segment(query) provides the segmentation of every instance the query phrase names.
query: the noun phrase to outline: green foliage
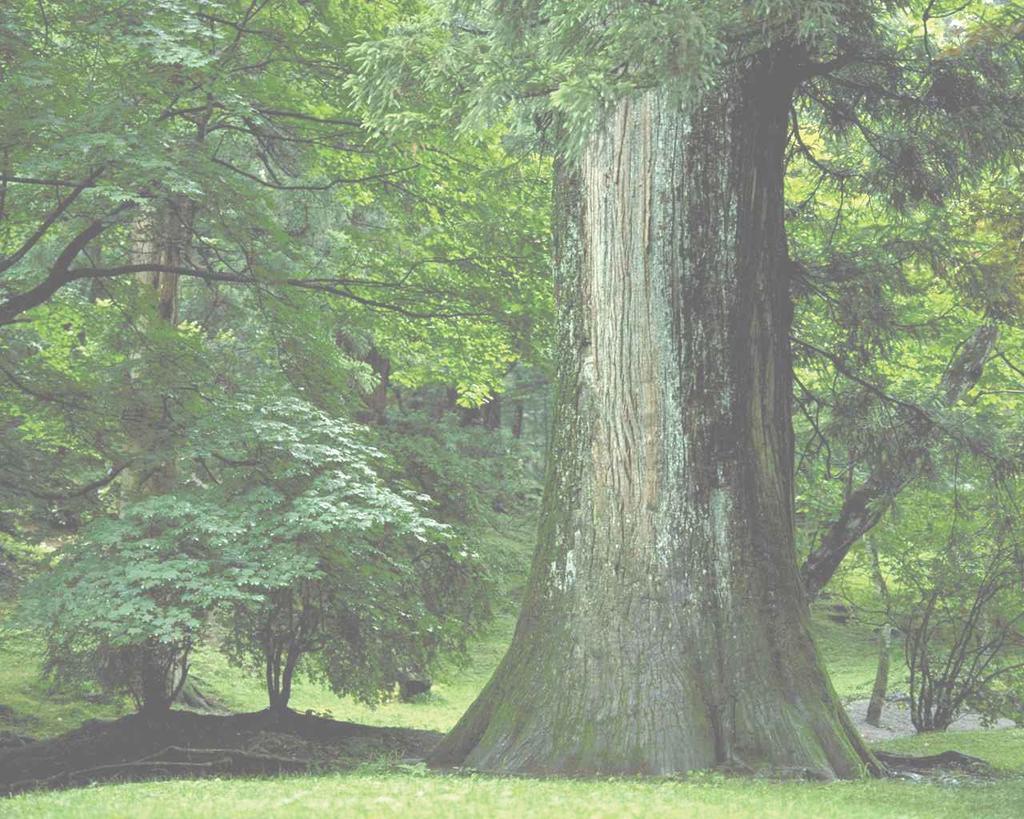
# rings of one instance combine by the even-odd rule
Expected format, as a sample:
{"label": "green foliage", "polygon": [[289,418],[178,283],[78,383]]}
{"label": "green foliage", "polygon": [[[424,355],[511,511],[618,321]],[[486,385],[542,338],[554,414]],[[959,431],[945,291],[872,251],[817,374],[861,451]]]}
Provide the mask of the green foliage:
{"label": "green foliage", "polygon": [[712,82],[723,65],[747,58],[772,44],[810,44],[836,37],[850,18],[843,5],[832,0],[736,3],[725,0],[695,4],[681,0],[653,3],[623,3],[604,0],[530,0],[514,3],[485,0],[443,0],[429,4],[420,16],[393,28],[387,35],[370,38],[350,51],[361,70],[348,82],[366,109],[365,118],[384,133],[401,134],[425,119],[436,100],[443,114],[468,132],[513,118],[515,139],[536,145],[534,129],[557,119],[559,135],[546,141],[571,150],[580,147],[596,120],[612,103],[641,89],[659,86],[672,89],[681,103],[690,103]]}
{"label": "green foliage", "polygon": [[[932,538],[917,540],[913,548],[891,549],[889,558],[898,591],[892,600],[899,625],[905,637],[905,656],[910,675],[911,714],[918,730],[942,730],[965,708],[979,711],[988,718],[1019,716],[1024,694],[1024,666],[1021,662],[1021,631],[1024,573],[1015,520],[1002,518],[995,502],[999,489],[970,485],[954,487],[955,504],[949,517],[915,522],[933,531]],[[945,528],[942,539],[934,537],[934,530]]]}
{"label": "green foliage", "polygon": [[94,673],[108,688],[126,688],[142,700],[141,683],[132,677],[140,651],[159,654],[164,669],[185,658],[213,617],[231,611],[233,655],[240,659],[262,657],[268,651],[263,628],[275,629],[283,602],[299,598],[304,609],[317,608],[316,629],[301,650],[319,652],[320,668],[335,689],[370,699],[389,687],[402,663],[426,664],[439,648],[460,646],[467,629],[485,613],[480,574],[471,556],[448,530],[421,513],[423,497],[400,493],[385,486],[373,469],[381,454],[360,440],[357,427],[332,419],[301,400],[283,400],[260,408],[238,396],[231,409],[197,430],[191,458],[219,462],[219,477],[207,466],[206,480],[168,494],[147,497],[90,523],[54,566],[23,593],[27,617],[49,635],[48,665],[56,674],[79,678]]}
{"label": "green foliage", "polygon": [[0,664],[0,702],[6,707],[0,718],[0,730],[41,738],[57,735],[76,728],[88,720],[120,717],[128,707],[120,698],[108,696],[94,684],[78,681],[58,684],[44,673],[45,657],[45,642],[43,635],[18,629],[13,626],[11,613],[5,610],[0,628],[0,654],[3,660]]}
{"label": "green foliage", "polygon": [[[392,383],[411,390],[427,384],[457,385],[469,404],[499,390],[513,363],[547,361],[553,308],[547,273],[548,163],[535,156],[512,159],[503,148],[501,128],[455,140],[436,116],[402,141],[375,137],[342,79],[355,73],[347,50],[362,37],[380,35],[417,5],[346,2],[248,4],[239,0],[171,0],[160,2],[8,2],[0,12],[0,273],[0,410],[5,418],[0,453],[0,527],[30,541],[73,532],[110,501],[104,495],[132,474],[166,461],[177,440],[207,414],[217,415],[217,391],[277,368],[291,389],[334,417],[352,417],[375,386],[375,375],[363,360],[370,349],[388,357]],[[155,308],[153,294],[138,283],[140,237],[146,232],[175,259],[180,323],[145,320]]]}
{"label": "green foliage", "polygon": [[[337,690],[376,700],[405,665],[425,666],[440,649],[457,649],[470,627],[486,613],[481,572],[459,535],[424,515],[427,498],[407,492],[406,471],[368,444],[377,436],[348,423],[377,385],[367,354],[386,355],[392,383],[410,391],[434,383],[458,385],[469,405],[498,390],[515,361],[546,359],[552,297],[546,283],[547,164],[535,157],[512,161],[501,147],[501,131],[455,141],[433,120],[404,142],[379,140],[362,122],[341,76],[352,74],[348,46],[395,23],[413,4],[368,6],[354,1],[252,4],[235,0],[6,4],[2,14],[0,156],[0,325],[0,406],[6,419],[0,453],[0,522],[20,543],[56,539],[53,567],[24,592],[33,621],[52,625],[48,668],[69,678],[91,678],[140,698],[150,681],[168,697],[202,636],[229,623],[231,656],[250,667],[290,644],[290,617],[309,613],[317,627],[301,641],[304,670],[326,677]],[[136,276],[173,275],[180,321],[156,321],[157,294]],[[146,242],[171,271],[147,271]]]}
{"label": "green foliage", "polygon": [[505,431],[495,431],[466,423],[453,411],[438,420],[425,412],[409,412],[396,417],[388,427],[379,431],[382,442],[396,463],[399,473],[434,501],[433,513],[440,519],[452,524],[485,522],[495,511],[512,512],[535,508],[540,496],[539,482],[529,467],[537,461],[536,440],[516,441]]}

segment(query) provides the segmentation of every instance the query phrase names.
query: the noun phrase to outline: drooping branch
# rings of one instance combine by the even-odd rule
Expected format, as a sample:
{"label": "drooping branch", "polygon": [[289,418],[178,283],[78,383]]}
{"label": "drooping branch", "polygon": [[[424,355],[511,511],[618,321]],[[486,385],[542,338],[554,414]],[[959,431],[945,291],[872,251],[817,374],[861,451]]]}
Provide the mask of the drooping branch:
{"label": "drooping branch", "polygon": [[[143,273],[166,273],[213,282],[251,286],[278,286],[318,292],[352,301],[374,309],[395,313],[411,319],[431,320],[486,317],[487,312],[453,309],[433,310],[414,309],[399,303],[361,295],[352,288],[365,286],[380,287],[383,283],[371,280],[340,278],[308,278],[296,277],[275,281],[266,281],[252,275],[185,266],[166,265],[153,263],[135,263],[102,268],[86,267],[66,269],[56,264],[46,279],[30,289],[14,296],[0,304],[0,326],[11,324],[23,313],[46,302],[62,287],[79,280],[112,278]],[[94,222],[68,246],[77,248],[71,258],[77,255],[86,244],[105,229],[104,223]]]}

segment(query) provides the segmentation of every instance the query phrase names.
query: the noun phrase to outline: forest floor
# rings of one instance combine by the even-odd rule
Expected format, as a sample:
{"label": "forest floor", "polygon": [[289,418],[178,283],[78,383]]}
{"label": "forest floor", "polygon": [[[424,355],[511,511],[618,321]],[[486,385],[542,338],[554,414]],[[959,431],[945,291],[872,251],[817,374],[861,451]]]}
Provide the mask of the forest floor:
{"label": "forest floor", "polygon": [[[99,778],[86,770],[110,763],[119,779],[162,776],[162,780],[32,792],[0,800],[2,817],[146,817],[361,816],[442,817],[656,817],[661,816],[748,817],[1019,817],[1024,815],[1024,728],[905,736],[871,744],[874,749],[923,756],[954,750],[988,760],[995,776],[978,777],[951,772],[924,781],[890,780],[831,784],[741,779],[714,773],[659,779],[542,780],[438,774],[413,761],[459,718],[494,670],[511,636],[515,616],[505,611],[472,644],[466,661],[442,668],[431,692],[411,702],[389,701],[375,708],[336,696],[314,680],[298,679],[291,704],[297,712],[282,723],[259,711],[267,704],[259,680],[231,667],[215,650],[201,650],[193,662],[193,677],[202,691],[235,714],[222,716],[177,711],[163,728],[142,730],[125,703],[80,690],[56,689],[40,679],[38,645],[30,636],[0,636],[0,747],[22,735],[53,738],[81,725],[58,743],[39,743],[35,765],[13,769],[0,750],[0,780],[8,782],[51,776],[56,787]],[[838,694],[853,711],[869,695],[875,671],[876,639],[870,626],[855,621],[838,625],[818,611],[813,618],[816,639]],[[121,748],[113,756],[82,752],[103,733]],[[899,647],[892,656],[892,692],[907,691]],[[170,778],[173,773],[190,773],[180,764],[208,766],[206,778]],[[882,721],[903,720],[901,706],[888,703]],[[218,778],[218,768],[246,775]],[[184,751],[201,747],[218,753]]]}

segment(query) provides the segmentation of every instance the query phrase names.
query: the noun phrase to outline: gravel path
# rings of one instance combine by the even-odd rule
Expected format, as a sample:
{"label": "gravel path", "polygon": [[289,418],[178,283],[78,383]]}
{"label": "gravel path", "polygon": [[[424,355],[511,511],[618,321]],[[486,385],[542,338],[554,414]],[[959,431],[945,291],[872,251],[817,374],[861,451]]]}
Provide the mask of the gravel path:
{"label": "gravel path", "polygon": [[[846,706],[847,712],[865,739],[872,741],[884,740],[913,735],[915,731],[911,721],[908,705],[904,702],[886,702],[882,712],[879,727],[867,724],[865,720],[869,699],[851,701]],[[1015,726],[1015,722],[1008,719],[1000,719],[988,726],[982,724],[981,714],[969,712],[962,715],[949,726],[948,731],[964,731],[991,728],[1010,728]]]}

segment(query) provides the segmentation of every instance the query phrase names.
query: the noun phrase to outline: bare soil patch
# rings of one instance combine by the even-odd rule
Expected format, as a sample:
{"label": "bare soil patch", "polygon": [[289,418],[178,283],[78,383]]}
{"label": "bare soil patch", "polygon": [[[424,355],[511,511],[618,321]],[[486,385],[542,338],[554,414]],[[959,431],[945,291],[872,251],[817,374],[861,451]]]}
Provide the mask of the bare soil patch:
{"label": "bare soil patch", "polygon": [[[865,739],[873,742],[914,735],[916,731],[911,721],[909,708],[902,702],[886,702],[882,712],[879,726],[870,725],[865,721],[869,700],[864,699],[850,702],[846,706],[847,713]],[[961,715],[947,730],[952,732],[961,731],[974,731],[988,728],[997,729],[1015,727],[1016,723],[1008,719],[1000,719],[990,724],[985,724],[980,714],[973,712],[968,712]]]}

